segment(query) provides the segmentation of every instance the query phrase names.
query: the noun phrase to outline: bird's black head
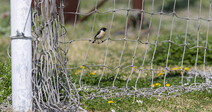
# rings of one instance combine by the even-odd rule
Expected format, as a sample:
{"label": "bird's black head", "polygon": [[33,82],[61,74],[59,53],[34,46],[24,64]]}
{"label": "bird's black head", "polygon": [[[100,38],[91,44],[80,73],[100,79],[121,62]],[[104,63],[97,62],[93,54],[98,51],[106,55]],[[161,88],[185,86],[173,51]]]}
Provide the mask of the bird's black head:
{"label": "bird's black head", "polygon": [[101,30],[106,31],[107,29],[108,28],[102,27]]}

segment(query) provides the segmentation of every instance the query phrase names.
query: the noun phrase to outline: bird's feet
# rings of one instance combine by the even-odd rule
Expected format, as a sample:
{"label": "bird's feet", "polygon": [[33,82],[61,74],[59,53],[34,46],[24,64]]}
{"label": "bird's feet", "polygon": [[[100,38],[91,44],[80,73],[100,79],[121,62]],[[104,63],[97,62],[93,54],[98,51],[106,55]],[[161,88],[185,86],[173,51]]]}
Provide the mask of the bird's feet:
{"label": "bird's feet", "polygon": [[106,41],[108,39],[106,39],[102,41],[101,39],[102,43]]}

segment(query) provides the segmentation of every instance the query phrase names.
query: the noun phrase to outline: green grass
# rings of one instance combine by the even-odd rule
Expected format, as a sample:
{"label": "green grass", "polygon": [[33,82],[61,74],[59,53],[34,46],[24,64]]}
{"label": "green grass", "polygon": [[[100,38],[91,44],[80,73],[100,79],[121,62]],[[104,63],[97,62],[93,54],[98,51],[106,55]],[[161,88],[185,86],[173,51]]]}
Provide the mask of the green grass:
{"label": "green grass", "polygon": [[[142,111],[147,112],[145,111],[151,112],[155,111],[160,112],[166,112],[164,111],[173,112],[179,111],[188,112],[199,112],[201,111],[208,112],[212,111],[212,99],[211,101],[212,96],[211,92],[205,91],[192,91],[194,92],[186,93],[181,93],[183,94],[177,97],[164,98],[160,98],[160,100],[159,101],[157,97],[145,98],[147,97],[126,97],[128,96],[123,97],[113,98],[105,100],[100,98],[96,98],[92,100],[82,100],[81,103],[83,108],[92,111],[110,111],[113,109],[116,111],[133,111],[131,112],[138,111]],[[137,102],[136,103],[137,99],[144,102],[142,104]],[[112,101],[111,100],[115,103],[109,104],[108,101]]]}
{"label": "green grass", "polygon": [[0,11],[0,104],[6,101],[8,96],[11,95],[12,90],[11,73],[11,63],[10,59],[7,54],[7,49],[10,44],[10,25],[9,8],[10,10],[9,4],[9,0],[1,0],[0,3],[1,4]]}
{"label": "green grass", "polygon": [[[157,97],[148,98],[142,97],[121,97],[104,100],[100,98],[96,98],[92,100],[82,100],[81,102],[84,108],[90,111],[110,111],[113,109],[116,111],[133,111],[131,112],[138,111],[142,111],[146,112],[146,111],[150,112],[154,111],[161,112],[169,111],[167,112],[180,112],[178,111],[187,112],[199,112],[201,111],[208,112],[212,111],[212,102],[211,100],[212,96],[211,92],[205,91],[192,91],[194,92],[186,93],[181,93],[183,94],[177,97],[164,98],[160,98],[160,102]],[[109,105],[108,101],[112,100],[115,103],[110,104]],[[135,101],[139,100],[144,102],[142,104]]]}
{"label": "green grass", "polygon": [[[212,102],[211,99],[212,97],[211,90],[205,91],[207,90],[203,91],[193,91],[188,93],[182,92],[180,96],[172,97],[168,98],[168,97],[163,98],[153,97],[145,97],[141,96],[137,97],[133,96],[111,97],[106,99],[100,98],[88,99],[82,98],[81,101],[81,106],[85,109],[89,111],[109,111],[113,110],[118,111],[162,111],[160,112],[169,111],[184,111],[195,112],[204,111],[208,112],[212,110],[211,106]],[[82,85],[91,86],[97,86],[100,78],[100,74],[91,75],[90,72],[85,70],[81,80]],[[166,82],[171,84],[171,86],[180,86],[181,84],[181,77],[180,73],[176,71],[171,71],[173,72],[168,72],[166,79]],[[104,74],[100,86],[102,88],[108,87],[112,87],[112,83],[114,78],[114,75],[108,74]],[[140,78],[138,82],[137,88],[150,88],[151,86],[151,77],[147,76],[144,78]],[[119,88],[125,88],[126,86],[126,79],[127,78],[123,77],[128,75],[120,73],[118,78],[116,79],[115,86]],[[155,76],[154,80],[154,84],[159,83],[163,86],[164,77],[164,73],[162,76]],[[97,92],[98,90],[88,88],[89,89],[85,91],[81,91],[78,93],[82,96]],[[77,84],[79,80],[80,76],[80,71],[77,71],[77,74],[71,73],[72,81],[76,83]],[[132,78],[129,82],[128,86],[130,90],[134,90],[131,87],[135,85],[135,82],[136,78]],[[197,83],[200,83],[205,82],[205,78],[197,77]],[[185,78],[189,76],[185,73],[183,82],[188,84],[188,80]],[[193,77],[189,83],[190,84],[194,83],[194,78]],[[137,100],[142,101],[144,102],[142,104],[137,102]],[[156,86],[152,89],[156,89],[160,86]],[[112,101],[115,103],[108,103],[108,101]],[[114,93],[119,91],[115,91],[111,93]]]}
{"label": "green grass", "polygon": [[[101,76],[101,74],[98,74],[92,75],[88,72],[84,71],[84,75],[82,77],[81,82],[83,85],[90,86],[97,86],[99,82],[99,80]],[[166,83],[168,83],[172,85],[176,85],[180,86],[181,84],[182,77],[181,77],[180,73],[176,71],[171,71],[173,72],[168,72],[166,78]],[[140,77],[140,78],[137,83],[137,88],[151,88],[151,86],[152,80],[151,75],[149,75],[145,77]],[[115,74],[104,74],[101,81],[100,87],[104,88],[105,87],[112,87],[112,83],[115,77]],[[115,82],[115,86],[121,88],[122,88],[126,87],[127,81],[129,74],[120,73],[117,78]],[[164,80],[164,74],[165,74],[164,72],[162,76],[154,76],[154,82],[152,83],[160,83],[162,87],[163,86]],[[72,82],[74,82],[77,84],[79,81],[81,73],[79,72],[76,76],[74,73],[70,73],[72,78]],[[128,84],[129,89],[130,88],[135,86],[135,84],[137,77],[135,78],[131,78],[131,79]],[[190,84],[194,82],[194,78],[192,78],[190,82],[187,82],[187,77],[189,77],[185,71],[183,81],[184,83],[188,83]],[[205,81],[205,79],[200,77],[197,77],[197,83],[201,83]],[[157,87],[158,86],[154,87],[157,88]]]}
{"label": "green grass", "polygon": [[0,62],[0,104],[6,101],[7,97],[10,95],[11,95],[12,90],[12,86],[11,71],[11,66],[10,62],[6,62],[4,63]]}
{"label": "green grass", "polygon": [[[208,111],[208,112],[212,110],[211,106],[212,102],[211,99],[212,97],[211,90],[205,91],[194,91],[187,93],[184,92],[179,96],[167,98],[149,97],[138,96],[140,97],[131,96],[113,97],[105,99],[101,98],[87,99],[82,98],[81,101],[81,106],[85,109],[89,111],[111,111],[112,109],[118,111],[162,111],[160,112],[167,111],[187,111],[191,112]],[[88,72],[85,76],[84,74],[82,78],[82,85],[93,86],[93,85],[97,86],[100,76],[99,74],[91,75]],[[179,73],[175,72],[169,72],[167,76],[167,81],[172,85],[170,86],[177,85],[182,85],[178,82],[181,82],[181,76]],[[101,83],[101,87],[112,87],[112,82],[114,77],[109,74],[105,74]],[[150,88],[151,84],[151,79],[149,78],[141,78],[138,83],[138,88]],[[125,80],[120,77],[116,79],[116,87],[125,87],[126,83],[126,80]],[[85,91],[80,91],[79,93],[81,96],[86,95],[90,95],[88,94],[94,93],[99,90],[89,90]],[[155,77],[154,81],[159,83],[163,85],[163,76],[155,76]],[[72,77],[73,81],[77,83],[79,80],[79,75],[81,74],[74,75],[73,73]],[[197,83],[201,83],[205,81],[205,79],[198,77],[197,78]],[[134,86],[135,79],[132,79],[129,83],[129,87]],[[141,104],[136,101],[139,100],[144,102]],[[186,79],[184,79],[184,83],[188,83]],[[108,101],[112,101],[115,103],[108,103]],[[194,82],[194,79],[191,79],[191,83]],[[154,89],[158,88],[158,86],[157,86],[152,89]],[[187,77],[186,73],[185,76],[183,77]]]}

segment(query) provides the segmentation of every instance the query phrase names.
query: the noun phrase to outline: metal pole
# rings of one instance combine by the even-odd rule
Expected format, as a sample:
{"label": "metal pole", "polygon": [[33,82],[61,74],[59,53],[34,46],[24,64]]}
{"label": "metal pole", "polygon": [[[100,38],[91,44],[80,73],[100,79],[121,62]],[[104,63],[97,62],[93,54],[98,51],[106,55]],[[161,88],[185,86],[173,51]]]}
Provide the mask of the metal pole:
{"label": "metal pole", "polygon": [[32,50],[31,29],[31,0],[10,0],[11,14],[11,45],[12,73],[12,103],[13,111],[25,112],[32,111],[32,84],[31,80],[32,76],[31,77],[32,71]]}

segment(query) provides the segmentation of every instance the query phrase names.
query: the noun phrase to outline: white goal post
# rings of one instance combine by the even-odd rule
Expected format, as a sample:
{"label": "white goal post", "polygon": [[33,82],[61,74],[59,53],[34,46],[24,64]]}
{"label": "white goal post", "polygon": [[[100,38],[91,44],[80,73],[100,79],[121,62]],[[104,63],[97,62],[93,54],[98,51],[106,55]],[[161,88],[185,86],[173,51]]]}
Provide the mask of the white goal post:
{"label": "white goal post", "polygon": [[13,111],[21,111],[19,112],[26,111],[24,112],[32,111],[32,83],[31,79],[32,75],[32,46],[31,25],[31,0],[10,0],[11,14],[11,50],[12,70],[12,103]]}

